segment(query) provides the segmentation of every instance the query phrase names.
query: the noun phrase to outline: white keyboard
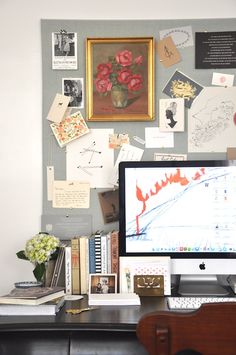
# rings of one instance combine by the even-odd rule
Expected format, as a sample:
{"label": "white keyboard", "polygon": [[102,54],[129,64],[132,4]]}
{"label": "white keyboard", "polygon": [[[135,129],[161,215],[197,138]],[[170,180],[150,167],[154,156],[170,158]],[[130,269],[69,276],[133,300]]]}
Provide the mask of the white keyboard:
{"label": "white keyboard", "polygon": [[205,297],[199,296],[201,297],[192,297],[188,296],[190,297],[168,297],[167,300],[168,306],[170,310],[192,310],[197,309],[204,303],[234,302],[236,302],[236,297],[210,297],[212,296]]}

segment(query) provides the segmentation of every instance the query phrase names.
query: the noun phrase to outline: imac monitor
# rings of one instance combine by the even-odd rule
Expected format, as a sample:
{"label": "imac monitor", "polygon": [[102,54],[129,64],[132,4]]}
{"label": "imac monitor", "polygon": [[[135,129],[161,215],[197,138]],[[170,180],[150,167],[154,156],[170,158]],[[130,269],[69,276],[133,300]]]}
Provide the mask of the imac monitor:
{"label": "imac monitor", "polygon": [[180,276],[179,293],[183,295],[223,295],[228,292],[217,282],[217,275],[225,275],[234,274],[236,270],[236,160],[193,160],[191,161],[158,161],[120,162],[119,167],[119,200],[120,218],[119,222],[120,240],[120,256],[171,256],[171,274]]}

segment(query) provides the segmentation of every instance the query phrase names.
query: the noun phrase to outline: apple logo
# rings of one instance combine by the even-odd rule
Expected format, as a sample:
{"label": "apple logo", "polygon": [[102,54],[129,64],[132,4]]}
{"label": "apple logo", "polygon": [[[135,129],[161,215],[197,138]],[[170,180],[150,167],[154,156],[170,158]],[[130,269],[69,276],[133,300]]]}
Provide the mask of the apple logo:
{"label": "apple logo", "polygon": [[199,263],[199,266],[200,270],[205,270],[206,269],[205,264],[203,261],[200,265]]}

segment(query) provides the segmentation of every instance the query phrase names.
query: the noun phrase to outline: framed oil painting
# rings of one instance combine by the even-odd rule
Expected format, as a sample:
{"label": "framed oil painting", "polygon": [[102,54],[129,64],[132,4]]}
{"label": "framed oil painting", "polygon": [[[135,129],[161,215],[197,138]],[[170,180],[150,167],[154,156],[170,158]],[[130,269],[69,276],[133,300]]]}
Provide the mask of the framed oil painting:
{"label": "framed oil painting", "polygon": [[87,119],[91,121],[149,121],[154,119],[154,41],[152,37],[146,38],[88,38],[86,51],[87,59],[86,67],[87,91]]}

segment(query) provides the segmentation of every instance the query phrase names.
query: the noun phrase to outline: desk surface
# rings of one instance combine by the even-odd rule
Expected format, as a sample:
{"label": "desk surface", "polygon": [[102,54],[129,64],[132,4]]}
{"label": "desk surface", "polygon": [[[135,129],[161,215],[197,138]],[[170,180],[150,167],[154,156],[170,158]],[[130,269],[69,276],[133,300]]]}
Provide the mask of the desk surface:
{"label": "desk surface", "polygon": [[77,301],[67,301],[65,305],[56,316],[0,316],[0,331],[18,330],[22,329],[29,331],[38,329],[59,330],[73,330],[77,329],[86,330],[108,330],[136,331],[136,326],[140,317],[149,312],[164,310],[168,309],[165,297],[141,297],[141,306],[126,306],[122,305],[112,306],[99,306],[98,309],[86,312],[76,315],[67,314],[64,310],[71,308],[84,308],[88,306],[88,297],[84,295],[84,298]]}

